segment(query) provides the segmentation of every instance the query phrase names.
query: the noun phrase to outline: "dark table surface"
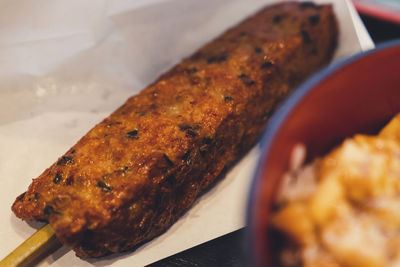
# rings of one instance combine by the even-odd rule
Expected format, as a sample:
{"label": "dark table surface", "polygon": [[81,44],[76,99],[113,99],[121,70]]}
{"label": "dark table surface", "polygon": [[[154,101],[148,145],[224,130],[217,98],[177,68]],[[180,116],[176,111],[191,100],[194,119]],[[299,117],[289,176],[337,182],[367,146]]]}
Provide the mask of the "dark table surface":
{"label": "dark table surface", "polygon": [[[246,254],[245,241],[244,242],[246,230],[247,229],[243,228],[194,247],[149,265],[151,267],[162,267],[207,266],[211,267],[228,266],[249,266]],[[400,39],[400,25],[361,14],[361,17],[365,25],[373,40],[376,44],[395,39]]]}

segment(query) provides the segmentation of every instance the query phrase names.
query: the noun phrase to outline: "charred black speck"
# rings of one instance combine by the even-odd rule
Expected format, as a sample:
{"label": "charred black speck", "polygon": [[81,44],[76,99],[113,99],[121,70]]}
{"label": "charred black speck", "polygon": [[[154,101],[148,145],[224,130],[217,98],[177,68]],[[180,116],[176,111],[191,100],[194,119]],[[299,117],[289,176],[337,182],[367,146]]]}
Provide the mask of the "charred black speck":
{"label": "charred black speck", "polygon": [[310,36],[308,32],[304,30],[302,30],[301,33],[303,42],[306,43],[311,43],[312,41]]}
{"label": "charred black speck", "polygon": [[110,127],[121,124],[121,122],[115,121],[113,122],[111,122],[107,124],[107,127]]}
{"label": "charred black speck", "polygon": [[254,50],[256,53],[262,53],[263,52],[262,48],[258,47],[255,47]]}
{"label": "charred black speck", "polygon": [[58,212],[54,210],[54,208],[50,205],[46,205],[44,209],[43,210],[44,214],[47,215],[54,214],[58,214]]}
{"label": "charred black speck", "polygon": [[135,114],[141,117],[146,115],[147,112],[145,111],[136,111]]}
{"label": "charred black speck", "polygon": [[57,165],[72,164],[74,163],[73,158],[70,156],[62,156],[60,160],[57,163]]}
{"label": "charred black speck", "polygon": [[280,15],[276,15],[275,17],[274,15],[273,22],[275,24],[277,24],[281,22],[282,16]]}
{"label": "charred black speck", "polygon": [[71,154],[75,154],[76,152],[75,148],[74,150],[73,148],[70,152]]}
{"label": "charred black speck", "polygon": [[247,86],[250,86],[255,84],[255,81],[251,80],[249,76],[243,73],[241,75],[237,76],[237,77],[241,79],[243,83]]}
{"label": "charred black speck", "polygon": [[163,154],[163,156],[165,160],[169,166],[174,166],[174,164],[169,158],[166,154]]}
{"label": "charred black speck", "polygon": [[225,55],[221,55],[217,56],[214,56],[207,59],[207,63],[210,64],[215,63],[219,63],[227,61],[227,56]]}
{"label": "charred black speck", "polygon": [[186,136],[189,137],[193,137],[197,136],[197,133],[191,129],[187,129],[186,132]]}
{"label": "charred black speck", "polygon": [[112,187],[111,187],[102,181],[98,181],[97,186],[101,188],[103,190],[101,191],[108,192],[112,190]]}
{"label": "charred black speck", "polygon": [[188,165],[190,165],[192,163],[191,152],[189,149],[187,152],[186,150],[186,153],[182,156],[182,160]]}
{"label": "charred black speck", "polygon": [[264,62],[261,66],[261,69],[267,69],[272,67],[273,65],[273,63],[269,61],[266,61],[268,62]]}
{"label": "charred black speck", "polygon": [[185,130],[193,128],[192,127],[192,126],[188,124],[179,124],[178,126],[181,131],[185,131]]}
{"label": "charred black speck", "polygon": [[39,199],[40,195],[38,192],[35,192],[34,195],[34,197],[36,200]]}
{"label": "charred black speck", "polygon": [[235,100],[230,96],[225,96],[224,99],[225,102],[231,101]]}
{"label": "charred black speck", "polygon": [[136,129],[128,132],[127,131],[127,136],[128,138],[137,140],[138,138],[138,130]]}
{"label": "charred black speck", "polygon": [[[184,124],[179,124],[178,126],[181,131],[186,131],[187,135],[190,134],[188,135],[194,136],[198,134],[194,131],[196,131],[202,128],[201,127],[201,126],[197,124],[189,125],[191,124],[182,123]],[[188,133],[189,132],[191,133]]]}
{"label": "charred black speck", "polygon": [[318,24],[319,20],[320,22],[320,16],[319,14],[315,14],[315,15],[308,16],[310,17],[308,19],[311,25],[315,25]]}
{"label": "charred black speck", "polygon": [[53,182],[54,184],[58,184],[61,180],[62,179],[62,175],[60,173],[56,173],[55,177],[53,178]]}
{"label": "charred black speck", "polygon": [[189,125],[191,124],[182,123],[184,124],[179,124],[178,126],[180,130],[186,132],[186,136],[189,137],[194,137],[198,135],[197,130],[201,129],[201,126],[197,124]]}
{"label": "charred black speck", "polygon": [[187,71],[189,74],[193,74],[198,72],[198,69],[195,67],[192,68],[187,70]]}
{"label": "charred black speck", "polygon": [[26,192],[23,193],[19,196],[17,198],[18,201],[22,201],[24,198],[26,194]]}
{"label": "charred black speck", "polygon": [[239,33],[239,36],[242,37],[247,35],[247,32],[243,31]]}

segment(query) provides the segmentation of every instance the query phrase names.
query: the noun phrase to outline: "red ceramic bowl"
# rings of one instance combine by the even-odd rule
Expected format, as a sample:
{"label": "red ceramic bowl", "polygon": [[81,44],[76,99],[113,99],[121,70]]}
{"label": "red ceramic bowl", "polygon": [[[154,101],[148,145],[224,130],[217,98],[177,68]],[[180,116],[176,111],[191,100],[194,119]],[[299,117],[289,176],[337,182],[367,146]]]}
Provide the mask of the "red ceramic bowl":
{"label": "red ceramic bowl", "polygon": [[273,200],[282,175],[288,168],[289,157],[294,145],[301,142],[307,146],[307,160],[326,153],[345,138],[357,133],[374,133],[400,111],[400,40],[386,44],[368,52],[359,54],[325,69],[315,75],[290,96],[273,117],[267,128],[261,143],[262,152],[257,171],[252,183],[249,199],[247,219],[247,237],[250,259],[253,266],[277,266],[274,257],[278,241],[271,237],[269,230],[269,222]]}

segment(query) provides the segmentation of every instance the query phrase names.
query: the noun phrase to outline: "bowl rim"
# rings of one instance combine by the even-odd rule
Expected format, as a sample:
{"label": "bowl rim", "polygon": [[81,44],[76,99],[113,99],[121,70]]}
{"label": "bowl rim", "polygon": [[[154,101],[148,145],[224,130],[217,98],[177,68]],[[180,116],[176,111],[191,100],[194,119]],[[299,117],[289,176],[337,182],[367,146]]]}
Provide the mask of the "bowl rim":
{"label": "bowl rim", "polygon": [[331,76],[334,75],[343,68],[352,64],[366,57],[380,52],[384,50],[400,47],[400,39],[396,39],[379,44],[374,48],[369,50],[360,52],[332,63],[315,73],[304,82],[298,86],[296,90],[286,99],[283,102],[276,112],[273,115],[267,125],[263,133],[259,143],[261,153],[257,162],[255,171],[252,179],[247,197],[246,214],[246,225],[244,239],[247,257],[252,266],[258,266],[254,254],[255,243],[254,240],[255,235],[252,234],[253,216],[253,208],[256,194],[258,190],[257,186],[260,184],[264,170],[264,163],[268,155],[273,142],[279,130],[284,123],[291,112],[319,83]]}

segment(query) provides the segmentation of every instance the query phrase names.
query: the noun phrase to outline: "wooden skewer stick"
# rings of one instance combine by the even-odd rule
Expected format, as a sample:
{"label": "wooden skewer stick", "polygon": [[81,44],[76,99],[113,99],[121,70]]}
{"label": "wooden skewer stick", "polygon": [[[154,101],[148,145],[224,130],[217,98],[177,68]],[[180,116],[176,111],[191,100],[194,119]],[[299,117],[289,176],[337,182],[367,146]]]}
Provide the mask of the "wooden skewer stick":
{"label": "wooden skewer stick", "polygon": [[47,224],[38,230],[7,256],[0,262],[0,267],[23,266],[31,266],[37,263],[46,256],[53,252],[57,249],[63,245],[57,239],[54,231],[50,225]]}

